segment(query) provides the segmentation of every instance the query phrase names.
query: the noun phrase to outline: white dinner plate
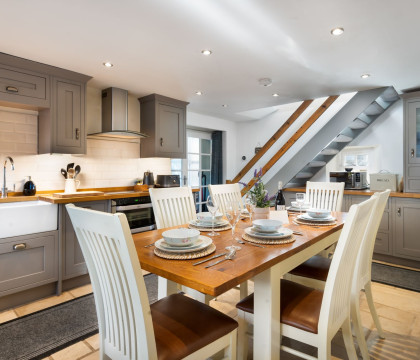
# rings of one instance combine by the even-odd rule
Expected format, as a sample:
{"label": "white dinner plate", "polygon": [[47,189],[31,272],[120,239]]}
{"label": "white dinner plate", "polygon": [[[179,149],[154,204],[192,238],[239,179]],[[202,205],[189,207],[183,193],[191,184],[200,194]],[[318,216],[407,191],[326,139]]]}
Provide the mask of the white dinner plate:
{"label": "white dinner plate", "polygon": [[[205,222],[201,222],[197,220],[192,220],[188,222],[190,224],[197,227],[211,228],[212,227],[212,223],[210,221],[209,223]],[[229,224],[229,222],[227,220],[223,219],[220,221],[218,221],[214,223],[214,227],[221,227]]]}
{"label": "white dinner plate", "polygon": [[[296,208],[292,206],[288,207],[285,209],[291,211],[296,212],[300,212],[300,209],[298,208]],[[308,209],[309,208],[302,208],[302,213],[305,213]]]}
{"label": "white dinner plate", "polygon": [[198,240],[191,246],[181,247],[177,247],[171,246],[166,243],[164,239],[157,240],[155,243],[156,248],[167,252],[178,253],[182,253],[193,252],[205,249],[206,248],[211,245],[212,241],[213,242],[211,238],[201,235],[200,235]]}
{"label": "white dinner plate", "polygon": [[247,227],[249,228],[245,228],[245,233],[251,236],[263,238],[274,238],[279,239],[287,237],[293,234],[293,230],[286,228],[281,228],[277,231],[272,233],[264,233],[258,232],[253,229],[253,227]]}
{"label": "white dinner plate", "polygon": [[322,218],[316,218],[312,217],[307,214],[303,214],[296,217],[299,219],[313,221],[318,221],[322,222],[329,221],[333,221],[337,219],[330,215],[328,217]]}

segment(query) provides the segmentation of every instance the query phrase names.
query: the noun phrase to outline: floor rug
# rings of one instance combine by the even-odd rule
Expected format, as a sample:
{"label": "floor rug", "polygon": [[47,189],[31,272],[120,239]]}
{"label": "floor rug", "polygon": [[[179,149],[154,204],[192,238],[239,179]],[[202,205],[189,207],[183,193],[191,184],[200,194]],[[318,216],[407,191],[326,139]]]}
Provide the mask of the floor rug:
{"label": "floor rug", "polygon": [[[0,325],[0,360],[16,360],[41,359],[51,354],[99,332],[93,294],[89,294],[84,296],[10,321]],[[149,274],[144,277],[150,303],[157,301],[157,276],[153,274]]]}
{"label": "floor rug", "polygon": [[411,270],[402,268],[383,264],[372,262],[372,281],[394,286],[414,291],[420,292],[420,271]]}

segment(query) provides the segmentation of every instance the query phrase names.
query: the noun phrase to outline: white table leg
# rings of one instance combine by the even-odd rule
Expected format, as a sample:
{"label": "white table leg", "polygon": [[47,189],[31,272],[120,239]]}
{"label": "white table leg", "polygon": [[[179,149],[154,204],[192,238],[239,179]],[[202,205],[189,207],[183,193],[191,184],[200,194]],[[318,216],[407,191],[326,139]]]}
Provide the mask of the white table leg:
{"label": "white table leg", "polygon": [[169,295],[177,293],[177,284],[165,278],[158,276],[158,300],[163,298]]}

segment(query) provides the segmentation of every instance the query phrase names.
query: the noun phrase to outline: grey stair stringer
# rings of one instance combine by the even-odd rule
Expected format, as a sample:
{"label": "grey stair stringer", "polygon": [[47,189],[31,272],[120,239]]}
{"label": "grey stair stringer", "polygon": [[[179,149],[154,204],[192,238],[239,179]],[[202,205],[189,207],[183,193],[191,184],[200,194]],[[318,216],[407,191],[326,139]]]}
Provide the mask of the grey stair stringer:
{"label": "grey stair stringer", "polygon": [[[304,186],[308,180],[322,168],[340,151],[362,132],[394,103],[399,100],[399,95],[392,86],[388,86],[359,92],[349,100],[347,104],[338,112],[315,134],[267,183],[266,189],[271,193],[276,190],[278,181],[282,181],[288,187],[297,187]],[[346,140],[346,142],[338,142],[334,140]],[[359,126],[364,122],[367,126]]]}

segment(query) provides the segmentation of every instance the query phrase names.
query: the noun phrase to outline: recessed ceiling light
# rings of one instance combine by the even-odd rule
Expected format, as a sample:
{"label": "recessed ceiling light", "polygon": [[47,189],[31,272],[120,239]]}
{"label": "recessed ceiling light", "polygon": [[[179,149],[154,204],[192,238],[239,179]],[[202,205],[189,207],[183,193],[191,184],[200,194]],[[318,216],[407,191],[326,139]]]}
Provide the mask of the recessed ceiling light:
{"label": "recessed ceiling light", "polygon": [[113,66],[113,64],[109,62],[104,62],[103,65],[108,68],[114,67]]}
{"label": "recessed ceiling light", "polygon": [[212,51],[208,49],[205,49],[201,51],[202,54],[206,56],[208,56],[212,54]]}
{"label": "recessed ceiling light", "polygon": [[269,78],[262,78],[258,80],[259,85],[261,86],[268,87],[272,85],[272,80]]}
{"label": "recessed ceiling light", "polygon": [[338,28],[334,28],[331,30],[331,34],[335,36],[338,36],[343,34],[344,33],[344,29],[340,27],[336,27]]}
{"label": "recessed ceiling light", "polygon": [[362,74],[361,77],[362,79],[366,79],[370,77],[372,75],[368,74]]}
{"label": "recessed ceiling light", "polygon": [[223,104],[222,107],[227,108],[229,106],[227,104]]}
{"label": "recessed ceiling light", "polygon": [[280,95],[277,93],[272,94],[273,97],[277,97]]}
{"label": "recessed ceiling light", "polygon": [[200,91],[196,91],[196,95],[201,96],[202,94],[202,92]]}

